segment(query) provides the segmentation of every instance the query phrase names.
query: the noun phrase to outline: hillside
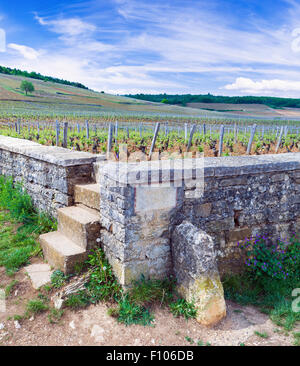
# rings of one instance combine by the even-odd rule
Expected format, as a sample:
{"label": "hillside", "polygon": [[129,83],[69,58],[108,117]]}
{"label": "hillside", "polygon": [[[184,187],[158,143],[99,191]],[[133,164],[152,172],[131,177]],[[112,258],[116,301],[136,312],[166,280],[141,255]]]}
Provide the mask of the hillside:
{"label": "hillside", "polygon": [[287,118],[300,118],[300,99],[271,97],[247,96],[216,96],[211,94],[201,95],[184,94],[182,95],[156,94],[142,94],[130,95],[131,94],[125,96],[140,100],[156,102],[164,101],[164,104],[182,106],[192,108],[197,108],[203,111],[209,111],[230,115],[250,117],[257,117],[274,118],[278,117]]}
{"label": "hillside", "polygon": [[[207,112],[203,112],[198,109],[166,105],[154,102],[137,100],[130,98],[97,92],[87,89],[45,81],[28,78],[21,76],[13,76],[0,73],[0,112],[24,111],[24,113],[39,113],[43,114],[60,113],[64,114],[74,113],[83,115],[85,114],[110,113],[133,114],[137,113],[146,114],[178,115],[187,116],[215,115],[215,113]],[[27,80],[33,83],[36,92],[26,95],[20,89],[21,80]]]}

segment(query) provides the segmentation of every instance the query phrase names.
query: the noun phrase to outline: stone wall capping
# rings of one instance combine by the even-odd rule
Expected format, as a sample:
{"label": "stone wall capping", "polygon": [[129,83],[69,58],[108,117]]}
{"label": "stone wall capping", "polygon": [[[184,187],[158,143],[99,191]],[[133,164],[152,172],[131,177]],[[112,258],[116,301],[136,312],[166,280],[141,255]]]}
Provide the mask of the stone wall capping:
{"label": "stone wall capping", "polygon": [[97,155],[85,152],[72,151],[61,147],[51,146],[45,146],[31,141],[4,136],[0,136],[0,150],[4,150],[22,155],[46,162],[65,167],[80,165],[91,164],[101,158]]}
{"label": "stone wall capping", "polygon": [[134,181],[134,185],[148,184],[151,170],[151,183],[181,180],[180,172],[184,169],[186,176],[196,175],[196,177],[215,177],[257,174],[267,172],[279,172],[296,170],[300,170],[300,153],[291,153],[289,154],[276,154],[256,156],[217,157],[207,157],[203,159],[197,159],[199,162],[192,162],[196,159],[184,159],[171,162],[166,160],[162,161],[148,161],[133,163],[128,163],[108,162],[101,167],[102,173],[108,178],[116,182],[124,184],[132,184]]}

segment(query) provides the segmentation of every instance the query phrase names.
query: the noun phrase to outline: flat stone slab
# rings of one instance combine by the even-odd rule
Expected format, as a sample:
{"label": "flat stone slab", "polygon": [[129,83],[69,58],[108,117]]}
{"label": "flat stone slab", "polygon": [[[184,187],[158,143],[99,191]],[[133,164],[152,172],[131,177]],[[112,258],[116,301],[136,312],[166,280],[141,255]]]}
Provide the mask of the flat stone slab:
{"label": "flat stone slab", "polygon": [[65,148],[53,146],[47,146],[41,145],[35,142],[22,139],[14,138],[6,136],[0,136],[0,149],[1,149],[33,158],[39,160],[65,167],[72,166],[90,164],[97,161],[103,159],[102,155],[91,154],[87,152],[73,151]]}
{"label": "flat stone slab", "polygon": [[38,289],[42,286],[50,282],[51,282],[51,276],[53,272],[48,264],[33,264],[26,267],[25,266],[25,270],[28,274],[32,282],[33,287],[34,289]]}

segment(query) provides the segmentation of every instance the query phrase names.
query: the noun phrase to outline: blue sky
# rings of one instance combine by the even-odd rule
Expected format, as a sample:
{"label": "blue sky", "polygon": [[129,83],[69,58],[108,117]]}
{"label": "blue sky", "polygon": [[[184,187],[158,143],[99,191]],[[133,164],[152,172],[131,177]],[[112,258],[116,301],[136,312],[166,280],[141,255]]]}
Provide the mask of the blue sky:
{"label": "blue sky", "polygon": [[89,0],[63,1],[53,0],[48,2],[33,0],[22,1],[0,2],[0,28],[6,32],[6,51],[0,53],[0,64],[81,82],[95,90],[121,94],[128,93],[210,93],[222,95],[266,95],[300,97],[300,0],[234,0],[158,0]]}

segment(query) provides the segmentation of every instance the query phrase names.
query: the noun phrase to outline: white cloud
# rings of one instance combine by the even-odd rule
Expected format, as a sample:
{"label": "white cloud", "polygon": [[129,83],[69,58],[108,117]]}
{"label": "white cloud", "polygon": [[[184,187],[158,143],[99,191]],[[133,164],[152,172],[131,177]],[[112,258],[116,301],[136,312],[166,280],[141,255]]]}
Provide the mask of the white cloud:
{"label": "white cloud", "polygon": [[78,18],[66,18],[50,20],[47,20],[35,14],[35,18],[41,25],[49,27],[51,31],[60,34],[67,36],[76,36],[92,32],[94,32],[97,28],[95,25],[85,22]]}
{"label": "white cloud", "polygon": [[260,94],[270,94],[279,95],[284,93],[286,95],[287,92],[293,93],[294,92],[298,93],[298,97],[300,94],[300,81],[282,80],[278,79],[266,80],[255,81],[249,78],[239,77],[234,83],[230,84],[224,86],[224,89],[229,90],[235,90],[243,93]]}
{"label": "white cloud", "polygon": [[12,43],[11,43],[6,46],[9,48],[19,52],[23,57],[29,60],[36,60],[39,56],[40,54],[41,53],[32,48],[24,45],[20,45]]}

